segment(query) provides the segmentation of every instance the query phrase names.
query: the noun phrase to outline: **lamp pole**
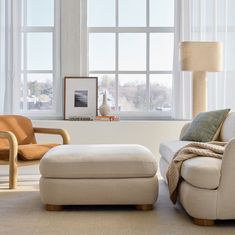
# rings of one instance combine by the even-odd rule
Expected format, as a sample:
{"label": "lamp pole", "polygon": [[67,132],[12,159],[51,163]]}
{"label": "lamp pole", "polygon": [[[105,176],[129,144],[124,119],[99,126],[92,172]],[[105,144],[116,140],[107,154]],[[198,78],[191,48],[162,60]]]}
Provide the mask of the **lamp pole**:
{"label": "lamp pole", "polygon": [[193,95],[193,109],[192,114],[194,118],[199,112],[205,112],[207,108],[207,87],[206,72],[204,71],[193,71]]}

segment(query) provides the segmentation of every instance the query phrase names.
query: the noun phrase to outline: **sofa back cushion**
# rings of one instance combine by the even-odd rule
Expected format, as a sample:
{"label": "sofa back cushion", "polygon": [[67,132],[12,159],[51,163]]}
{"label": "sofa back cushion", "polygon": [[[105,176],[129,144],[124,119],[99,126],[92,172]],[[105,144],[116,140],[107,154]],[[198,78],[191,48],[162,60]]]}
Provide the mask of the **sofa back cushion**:
{"label": "sofa back cushion", "polygon": [[232,113],[229,113],[226,119],[223,124],[222,128],[221,129],[220,136],[220,140],[223,141],[227,142],[231,140],[233,138],[235,138],[235,112],[230,112]]}
{"label": "sofa back cushion", "polygon": [[[25,117],[16,115],[0,115],[0,131],[10,131],[14,133],[17,139],[19,145],[34,144],[36,143],[36,141],[33,129],[31,120]],[[0,148],[8,146],[8,140],[3,138],[0,138]]]}

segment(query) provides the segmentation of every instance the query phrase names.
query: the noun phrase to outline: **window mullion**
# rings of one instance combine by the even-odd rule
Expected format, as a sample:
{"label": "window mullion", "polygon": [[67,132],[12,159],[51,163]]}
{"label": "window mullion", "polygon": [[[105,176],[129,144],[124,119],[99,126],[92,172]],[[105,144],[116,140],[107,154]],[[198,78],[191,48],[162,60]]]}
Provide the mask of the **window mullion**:
{"label": "window mullion", "polygon": [[57,87],[56,78],[55,80],[56,74],[55,75],[56,67],[56,34],[54,28],[55,30],[55,26],[57,23],[57,14],[56,7],[57,9],[56,2],[58,1],[55,1],[54,8],[54,26],[52,32],[52,61],[52,70],[53,68],[52,75],[52,82],[53,86],[52,93],[53,98],[52,105],[52,109],[55,111],[57,108],[56,104],[57,102],[56,95],[55,91]]}
{"label": "window mullion", "polygon": [[[118,111],[119,103],[119,72],[118,74],[119,66],[119,34],[116,30],[115,35],[115,73],[116,91],[116,95],[115,110]],[[119,0],[116,0],[115,3],[115,23],[116,29],[118,29],[119,23]]]}
{"label": "window mullion", "polygon": [[43,33],[48,32],[52,32],[53,34],[54,30],[54,27],[43,27],[37,26],[31,27],[33,26],[27,26],[25,25],[22,29],[23,32],[41,32]]}
{"label": "window mullion", "polygon": [[[27,33],[25,32],[23,32],[23,38],[24,50],[23,54],[24,56],[23,58],[24,62],[24,66],[23,71],[24,69],[23,76],[23,112],[26,112],[27,110],[27,95],[28,91],[27,82]],[[23,27],[25,27],[27,23],[27,0],[24,0],[23,8],[24,8],[23,25]]]}
{"label": "window mullion", "polygon": [[[146,95],[147,109],[149,112],[150,108],[150,76],[149,72],[150,68],[150,34],[148,31],[146,34]],[[149,0],[146,0],[146,24],[148,28],[149,26],[150,19],[149,14]]]}
{"label": "window mullion", "polygon": [[174,27],[89,27],[89,32],[94,33],[113,33],[117,32],[122,33],[144,33],[148,32],[165,33],[173,33],[174,31]]}
{"label": "window mullion", "polygon": [[60,102],[57,101],[60,99],[61,99],[61,94],[58,90],[62,90],[62,82],[60,78],[61,73],[60,66],[61,62],[60,43],[60,9],[61,5],[60,1],[55,1],[54,8],[54,18],[53,37],[53,72],[52,70],[53,76],[53,109],[55,112],[56,113],[62,113],[61,105],[60,104],[62,100],[60,100]]}
{"label": "window mullion", "polygon": [[[116,72],[117,71],[103,70],[92,70],[88,72],[91,74],[115,74]],[[133,71],[127,70],[129,71],[124,70],[126,71],[122,70],[124,71],[118,71],[119,74],[146,74],[146,70],[138,71]],[[167,71],[155,71],[155,70],[153,71],[149,70],[149,73],[152,74],[172,74],[172,71],[171,70]]]}
{"label": "window mullion", "polygon": [[29,70],[25,69],[23,70],[27,73],[47,73],[45,74],[49,73],[53,73],[53,70]]}

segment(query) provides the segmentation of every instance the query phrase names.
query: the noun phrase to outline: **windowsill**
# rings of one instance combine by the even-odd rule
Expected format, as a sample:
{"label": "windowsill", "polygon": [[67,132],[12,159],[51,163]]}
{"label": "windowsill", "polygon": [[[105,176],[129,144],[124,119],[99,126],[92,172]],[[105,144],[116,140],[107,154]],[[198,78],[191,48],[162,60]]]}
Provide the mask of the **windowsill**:
{"label": "windowsill", "polygon": [[177,121],[182,122],[180,121],[184,122],[191,121],[190,119],[176,119],[170,118],[172,119],[122,119],[119,121],[86,121],[71,120],[57,119],[33,119],[33,121],[48,122],[67,122],[71,123],[75,122],[86,123],[114,123],[135,122],[135,123],[139,122],[143,123],[144,122],[177,122]]}
{"label": "windowsill", "polygon": [[[173,121],[192,121],[189,119],[182,119],[172,118],[169,116],[130,116],[120,116],[120,121],[110,121],[113,122],[150,122]],[[46,116],[42,117],[36,116],[29,116],[30,119],[37,121],[57,121],[76,122],[111,122],[109,121],[91,121],[73,120],[65,120],[64,117],[58,116],[59,117],[53,116]]]}

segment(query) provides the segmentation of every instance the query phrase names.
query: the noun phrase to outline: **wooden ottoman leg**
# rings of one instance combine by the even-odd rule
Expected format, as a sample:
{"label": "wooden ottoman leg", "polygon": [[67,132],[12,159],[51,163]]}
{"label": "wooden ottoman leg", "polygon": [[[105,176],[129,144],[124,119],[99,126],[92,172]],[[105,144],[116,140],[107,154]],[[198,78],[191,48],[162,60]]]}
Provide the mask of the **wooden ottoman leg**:
{"label": "wooden ottoman leg", "polygon": [[193,218],[194,224],[201,226],[213,226],[215,222],[214,221],[214,220],[205,219],[201,219]]}
{"label": "wooden ottoman leg", "polygon": [[54,205],[46,204],[45,207],[46,210],[49,211],[59,211],[63,210],[63,205]]}
{"label": "wooden ottoman leg", "polygon": [[151,204],[144,204],[140,205],[137,205],[135,206],[136,210],[148,211],[153,209],[155,207]]}

